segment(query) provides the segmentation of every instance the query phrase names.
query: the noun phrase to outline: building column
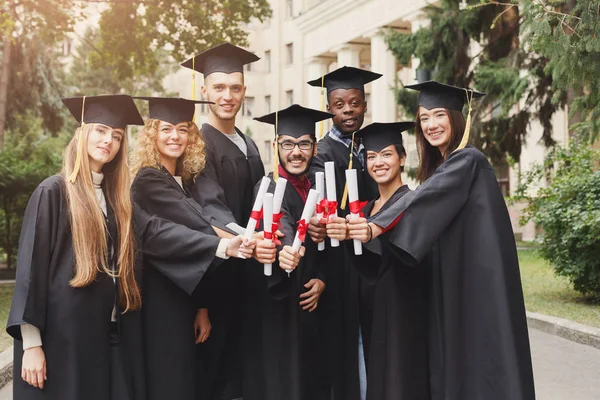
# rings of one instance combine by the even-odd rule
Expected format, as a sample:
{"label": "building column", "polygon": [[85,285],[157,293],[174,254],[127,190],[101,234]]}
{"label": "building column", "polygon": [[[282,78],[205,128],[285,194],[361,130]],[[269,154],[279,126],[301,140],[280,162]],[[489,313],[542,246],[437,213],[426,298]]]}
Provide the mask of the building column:
{"label": "building column", "polygon": [[345,44],[333,50],[337,53],[337,60],[338,68],[345,66],[360,68],[360,54],[361,46],[350,44]]}
{"label": "building column", "polygon": [[397,106],[394,91],[397,83],[396,72],[396,60],[394,56],[388,48],[382,33],[378,31],[370,35],[371,39],[371,71],[384,75],[371,83],[371,93],[370,100],[367,106],[370,110],[373,122],[397,122]]}
{"label": "building column", "polygon": [[[331,59],[324,58],[318,57],[314,57],[308,60],[306,69],[307,73],[305,81],[313,80],[319,78],[328,73],[328,69]],[[311,87],[306,91],[307,95],[306,104],[311,108],[319,110],[321,109],[322,105],[320,88],[315,88]]]}

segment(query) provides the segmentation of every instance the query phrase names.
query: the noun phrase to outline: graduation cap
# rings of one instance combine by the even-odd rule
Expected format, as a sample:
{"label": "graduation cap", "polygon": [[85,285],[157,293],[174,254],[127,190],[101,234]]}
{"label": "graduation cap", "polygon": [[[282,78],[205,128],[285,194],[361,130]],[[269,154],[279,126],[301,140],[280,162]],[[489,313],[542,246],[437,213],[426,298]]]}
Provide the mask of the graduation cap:
{"label": "graduation cap", "polygon": [[115,128],[125,129],[127,125],[144,125],[143,120],[131,96],[123,94],[111,95],[89,96],[64,98],[62,100],[78,123],[82,125],[90,123],[100,123]]}
{"label": "graduation cap", "polygon": [[285,109],[281,110],[259,117],[253,118],[257,121],[274,125],[275,129],[275,151],[273,177],[276,181],[278,178],[278,165],[279,161],[278,148],[279,147],[277,143],[279,135],[288,135],[297,138],[308,134],[315,137],[315,123],[327,119],[332,118],[334,115],[330,113],[303,107],[297,104],[293,104]]}
{"label": "graduation cap", "polygon": [[308,82],[309,85],[322,88],[326,87],[328,96],[333,91],[339,89],[358,89],[364,92],[364,85],[381,77],[383,75],[381,74],[353,67],[344,66],[333,71],[321,77]]}
{"label": "graduation cap", "polygon": [[473,99],[482,97],[486,94],[469,89],[461,88],[444,84],[434,81],[427,81],[421,83],[410,85],[406,85],[405,88],[416,90],[420,92],[419,97],[419,105],[429,110],[435,108],[444,108],[453,110],[462,111],[465,103],[469,103]]}
{"label": "graduation cap", "polygon": [[175,125],[184,122],[192,121],[194,116],[196,104],[215,104],[209,101],[193,100],[178,98],[154,97],[133,97],[136,99],[145,100],[149,102],[149,118],[164,121]]}
{"label": "graduation cap", "polygon": [[475,91],[471,89],[463,88],[444,84],[434,81],[425,81],[427,82],[404,86],[407,88],[419,91],[419,105],[427,109],[440,108],[444,108],[453,110],[462,111],[466,102],[468,106],[468,115],[466,121],[465,130],[460,143],[455,151],[462,149],[467,145],[469,139],[471,124],[472,100],[478,98],[485,96],[485,93]]}
{"label": "graduation cap", "polygon": [[378,152],[387,147],[394,144],[402,144],[402,132],[411,129],[415,126],[415,122],[396,122],[394,123],[373,123],[363,128],[356,132],[356,135],[361,138],[365,149],[365,151],[373,151]]}
{"label": "graduation cap", "polygon": [[189,68],[204,74],[205,77],[215,72],[222,72],[228,74],[236,72],[243,72],[243,65],[251,63],[260,59],[258,56],[241,48],[228,43],[227,42],[207,50],[181,63],[183,67]]}
{"label": "graduation cap", "polygon": [[76,121],[80,124],[78,145],[76,158],[73,171],[68,179],[71,183],[75,182],[79,171],[84,150],[83,145],[83,127],[88,123],[98,123],[106,125],[112,128],[116,128],[125,129],[127,125],[143,125],[144,122],[131,96],[123,94],[117,95],[110,95],[90,96],[63,98],[62,101],[69,110]]}

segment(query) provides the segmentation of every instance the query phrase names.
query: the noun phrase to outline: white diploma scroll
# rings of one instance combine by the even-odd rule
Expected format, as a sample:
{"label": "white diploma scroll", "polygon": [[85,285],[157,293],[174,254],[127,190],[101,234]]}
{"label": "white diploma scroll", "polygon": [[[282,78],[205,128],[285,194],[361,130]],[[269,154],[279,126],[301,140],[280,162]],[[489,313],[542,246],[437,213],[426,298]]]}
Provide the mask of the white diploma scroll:
{"label": "white diploma scroll", "polygon": [[[263,229],[266,241],[272,241],[272,237],[273,209],[273,194],[265,193],[263,200]],[[272,276],[272,264],[264,264],[264,276]]]}
{"label": "white diploma scroll", "polygon": [[[323,172],[315,172],[315,179],[316,189],[319,193],[318,202],[324,199],[325,195],[325,182],[324,184],[325,177]],[[321,241],[323,242],[318,243],[318,251],[323,251],[325,248],[325,241]],[[320,221],[323,217],[323,213],[317,213],[316,217]]]}
{"label": "white diploma scroll", "polygon": [[[335,176],[335,166],[334,162],[325,162],[325,180],[327,192],[326,195],[328,201],[337,202],[336,185]],[[330,239],[331,245],[333,247],[339,247],[339,241],[336,239]],[[337,208],[334,210],[329,210],[329,215],[332,216],[337,217]]]}
{"label": "white diploma scroll", "polygon": [[[304,221],[308,226],[310,219],[314,213],[318,199],[319,195],[318,190],[310,189],[302,214],[301,221]],[[303,242],[300,236],[300,232],[297,231],[294,241],[292,246],[294,251],[299,251],[301,246]]]}
{"label": "white diploma scroll", "polygon": [[[270,184],[270,179],[267,177],[263,177],[257,194],[255,199],[254,204],[252,209],[253,213],[259,213],[263,205],[263,200],[266,193]],[[248,221],[247,228],[246,226],[245,236],[247,239],[251,239],[255,231],[257,225],[259,221],[251,216]]]}
{"label": "white diploma scroll", "polygon": [[[346,179],[348,187],[348,193],[349,203],[354,203],[356,204],[359,200],[358,195],[357,172],[355,169],[350,169],[345,171]],[[354,251],[355,255],[362,255],[362,245],[360,240],[354,239],[353,241],[354,247]],[[351,219],[359,218],[360,215],[357,213],[351,213]]]}

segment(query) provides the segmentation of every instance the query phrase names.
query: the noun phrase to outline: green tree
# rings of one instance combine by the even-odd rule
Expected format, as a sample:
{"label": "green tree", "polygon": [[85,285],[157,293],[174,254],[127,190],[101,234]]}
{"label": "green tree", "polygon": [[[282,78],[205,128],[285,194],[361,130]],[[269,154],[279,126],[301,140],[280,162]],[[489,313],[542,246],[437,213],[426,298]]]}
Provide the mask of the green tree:
{"label": "green tree", "polygon": [[133,1],[115,2],[102,15],[100,22],[101,41],[98,55],[93,57],[93,65],[107,65],[112,68],[118,81],[134,77],[150,76],[154,74],[159,66],[159,62],[154,53],[159,49],[168,49],[172,57],[168,60],[175,63],[183,61],[189,56],[226,41],[243,46],[248,44],[245,26],[254,19],[262,21],[271,16],[268,0],[204,0],[200,2],[192,1]]}
{"label": "green tree", "polygon": [[52,136],[44,133],[42,120],[31,113],[27,113],[18,117],[15,125],[16,129],[8,131],[7,139],[4,150],[0,152],[0,233],[0,248],[6,256],[9,269],[13,266],[16,255],[21,224],[28,199],[37,185],[47,177],[60,171],[62,152],[68,140],[67,135]]}
{"label": "green tree", "polygon": [[[409,35],[393,32],[388,32],[387,39],[389,47],[401,64],[408,65],[412,56],[420,58],[420,68],[432,71],[432,78],[441,82],[463,87],[474,87],[487,93],[486,97],[475,103],[471,142],[486,153],[494,165],[504,165],[507,161],[507,155],[514,159],[519,159],[522,146],[526,139],[529,124],[537,119],[544,128],[542,140],[547,145],[553,145],[551,118],[554,112],[563,105],[566,98],[565,91],[552,91],[552,77],[546,74],[544,69],[548,60],[520,46],[520,29],[521,17],[517,8],[506,9],[504,5],[491,5],[484,7],[469,7],[480,4],[480,0],[441,0],[438,4],[425,7],[424,12],[430,20],[430,25]],[[416,112],[416,94],[403,89],[398,92],[398,101],[412,118]],[[466,4],[468,8],[462,9],[461,3]]]}

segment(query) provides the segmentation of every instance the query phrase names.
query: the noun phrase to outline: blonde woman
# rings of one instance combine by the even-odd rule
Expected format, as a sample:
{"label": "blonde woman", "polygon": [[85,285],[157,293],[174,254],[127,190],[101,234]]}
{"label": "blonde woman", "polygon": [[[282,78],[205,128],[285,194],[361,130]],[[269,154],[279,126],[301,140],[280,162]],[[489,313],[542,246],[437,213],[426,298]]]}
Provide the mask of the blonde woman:
{"label": "blonde woman", "polygon": [[[169,274],[189,280],[190,274],[207,269],[220,241],[172,223],[151,217],[135,208],[131,201],[126,130],[127,125],[144,123],[129,95],[115,95],[64,99],[64,103],[81,124],[65,151],[62,173],[47,179],[38,186],[32,195],[26,210],[20,238],[17,277],[7,330],[15,339],[14,376],[14,399],[98,400],[145,399],[145,386],[141,359],[141,343],[136,337],[140,329],[139,313],[133,312],[141,307],[141,293],[136,278],[136,237],[140,237],[140,245],[149,262]],[[235,254],[241,250],[232,246],[227,253]],[[187,242],[172,238],[187,237]]]}
{"label": "blonde woman", "polygon": [[[149,118],[139,136],[133,162],[134,180],[132,190],[135,201],[147,212],[208,234],[217,235],[211,225],[211,219],[191,197],[189,187],[194,185],[195,178],[205,165],[204,142],[193,119],[195,104],[208,102],[174,98],[141,97],[149,102]],[[195,355],[195,344],[206,341],[209,337],[211,328],[207,308],[206,290],[201,283],[195,296],[191,297],[158,271],[149,267],[145,271],[143,283],[145,307],[142,312],[144,323],[144,344],[146,356],[148,383],[148,399],[176,398],[183,400],[194,400],[196,396],[196,380],[198,372]]]}

